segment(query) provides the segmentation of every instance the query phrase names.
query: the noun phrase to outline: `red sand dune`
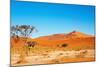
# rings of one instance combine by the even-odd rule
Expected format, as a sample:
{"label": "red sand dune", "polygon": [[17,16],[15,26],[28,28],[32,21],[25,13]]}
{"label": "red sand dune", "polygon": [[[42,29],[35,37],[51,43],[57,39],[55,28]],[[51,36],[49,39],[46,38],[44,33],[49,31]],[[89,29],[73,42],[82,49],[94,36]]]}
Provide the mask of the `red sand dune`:
{"label": "red sand dune", "polygon": [[[40,37],[32,39],[29,40],[34,41],[36,41],[38,44],[38,46],[49,47],[57,47],[57,45],[64,44],[65,43],[69,45],[68,47],[70,48],[80,46],[80,47],[85,46],[90,46],[94,47],[95,43],[95,37],[94,36],[85,34],[80,32],[74,31],[73,32],[66,34],[56,34],[45,36]],[[19,47],[24,46],[24,42],[21,40],[20,39],[17,43],[16,39],[12,38],[11,37],[11,42],[13,46]]]}

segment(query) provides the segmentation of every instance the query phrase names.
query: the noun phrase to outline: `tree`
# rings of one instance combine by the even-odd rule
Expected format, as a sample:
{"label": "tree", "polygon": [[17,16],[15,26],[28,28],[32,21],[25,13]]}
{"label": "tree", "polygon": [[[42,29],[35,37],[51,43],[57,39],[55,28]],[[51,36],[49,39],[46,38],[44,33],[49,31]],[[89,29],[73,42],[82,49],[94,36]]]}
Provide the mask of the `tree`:
{"label": "tree", "polygon": [[[15,43],[19,42],[19,40],[23,40],[24,43],[24,45],[22,49],[24,49],[21,51],[22,53],[20,53],[21,54],[21,60],[20,61],[22,61],[24,59],[24,56],[23,53],[25,53],[26,55],[28,55],[28,52],[27,49],[29,49],[27,48],[27,42],[33,32],[37,32],[37,29],[34,26],[30,26],[30,25],[15,25],[15,26],[11,26],[11,37],[15,39]],[[23,52],[22,51],[23,51]]]}
{"label": "tree", "polygon": [[37,32],[37,30],[34,26],[26,25],[19,25],[21,26],[17,25],[16,26],[12,26],[11,29],[11,36],[16,38],[19,39],[19,37],[22,37],[25,43],[26,41],[27,43],[27,39],[31,36],[32,32]]}

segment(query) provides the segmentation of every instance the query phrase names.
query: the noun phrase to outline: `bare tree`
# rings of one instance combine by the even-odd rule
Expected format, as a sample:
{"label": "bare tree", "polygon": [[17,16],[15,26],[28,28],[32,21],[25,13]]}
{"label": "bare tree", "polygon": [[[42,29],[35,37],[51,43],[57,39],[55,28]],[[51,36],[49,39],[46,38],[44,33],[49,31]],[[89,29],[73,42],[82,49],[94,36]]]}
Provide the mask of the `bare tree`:
{"label": "bare tree", "polygon": [[[24,43],[23,50],[26,55],[28,55],[27,41],[30,37],[33,32],[37,32],[37,30],[34,26],[26,25],[14,25],[16,26],[11,26],[11,37],[15,39],[16,39],[16,43],[20,41],[18,40],[23,40]],[[24,57],[22,52],[21,54],[20,52],[22,60],[19,61],[22,61]]]}
{"label": "bare tree", "polygon": [[37,30],[34,26],[26,25],[19,25],[21,26],[17,25],[16,26],[12,26],[11,29],[11,36],[17,38],[18,40],[20,36],[21,37],[24,39],[25,43],[30,36],[31,36],[32,32],[37,32]]}

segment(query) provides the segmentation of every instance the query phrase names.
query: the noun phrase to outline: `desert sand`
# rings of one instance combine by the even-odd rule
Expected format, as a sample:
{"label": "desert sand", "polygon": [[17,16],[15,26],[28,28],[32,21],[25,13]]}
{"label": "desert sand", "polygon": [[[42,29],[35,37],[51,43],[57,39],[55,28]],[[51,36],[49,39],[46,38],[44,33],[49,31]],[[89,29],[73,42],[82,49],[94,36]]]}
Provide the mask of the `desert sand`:
{"label": "desert sand", "polygon": [[46,36],[42,36],[37,38],[31,38],[27,40],[33,42],[37,43],[36,44],[34,47],[30,47],[28,50],[26,46],[25,48],[25,44],[21,37],[19,40],[18,40],[14,38],[11,38],[11,64],[12,66],[25,65],[30,65],[35,64],[33,65],[40,64],[50,64],[63,63],[76,62],[95,61],[95,36],[91,35],[88,35],[80,32],[74,31],[72,32],[67,34],[63,33],[65,34],[55,34]]}

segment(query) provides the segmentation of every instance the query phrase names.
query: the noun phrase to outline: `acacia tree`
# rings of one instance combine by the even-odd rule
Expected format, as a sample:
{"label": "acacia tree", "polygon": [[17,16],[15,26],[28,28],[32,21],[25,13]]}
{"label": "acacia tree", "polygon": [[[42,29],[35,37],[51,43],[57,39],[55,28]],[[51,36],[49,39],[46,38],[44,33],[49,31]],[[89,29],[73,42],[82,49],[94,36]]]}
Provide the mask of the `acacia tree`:
{"label": "acacia tree", "polygon": [[[28,50],[27,52],[28,47],[27,49],[28,44],[27,46],[27,41],[30,37],[33,32],[37,32],[37,30],[34,26],[26,25],[14,25],[16,26],[11,26],[11,37],[15,39],[15,43],[19,42],[19,40],[23,40],[24,43],[23,50],[24,51],[27,56],[28,54]],[[21,59],[23,57],[23,53],[21,53]]]}
{"label": "acacia tree", "polygon": [[11,29],[11,36],[14,37],[18,38],[21,37],[23,38],[25,42],[26,42],[29,37],[31,36],[32,32],[37,32],[37,30],[34,26],[26,25],[19,25],[21,26],[17,25],[16,26],[12,26]]}

